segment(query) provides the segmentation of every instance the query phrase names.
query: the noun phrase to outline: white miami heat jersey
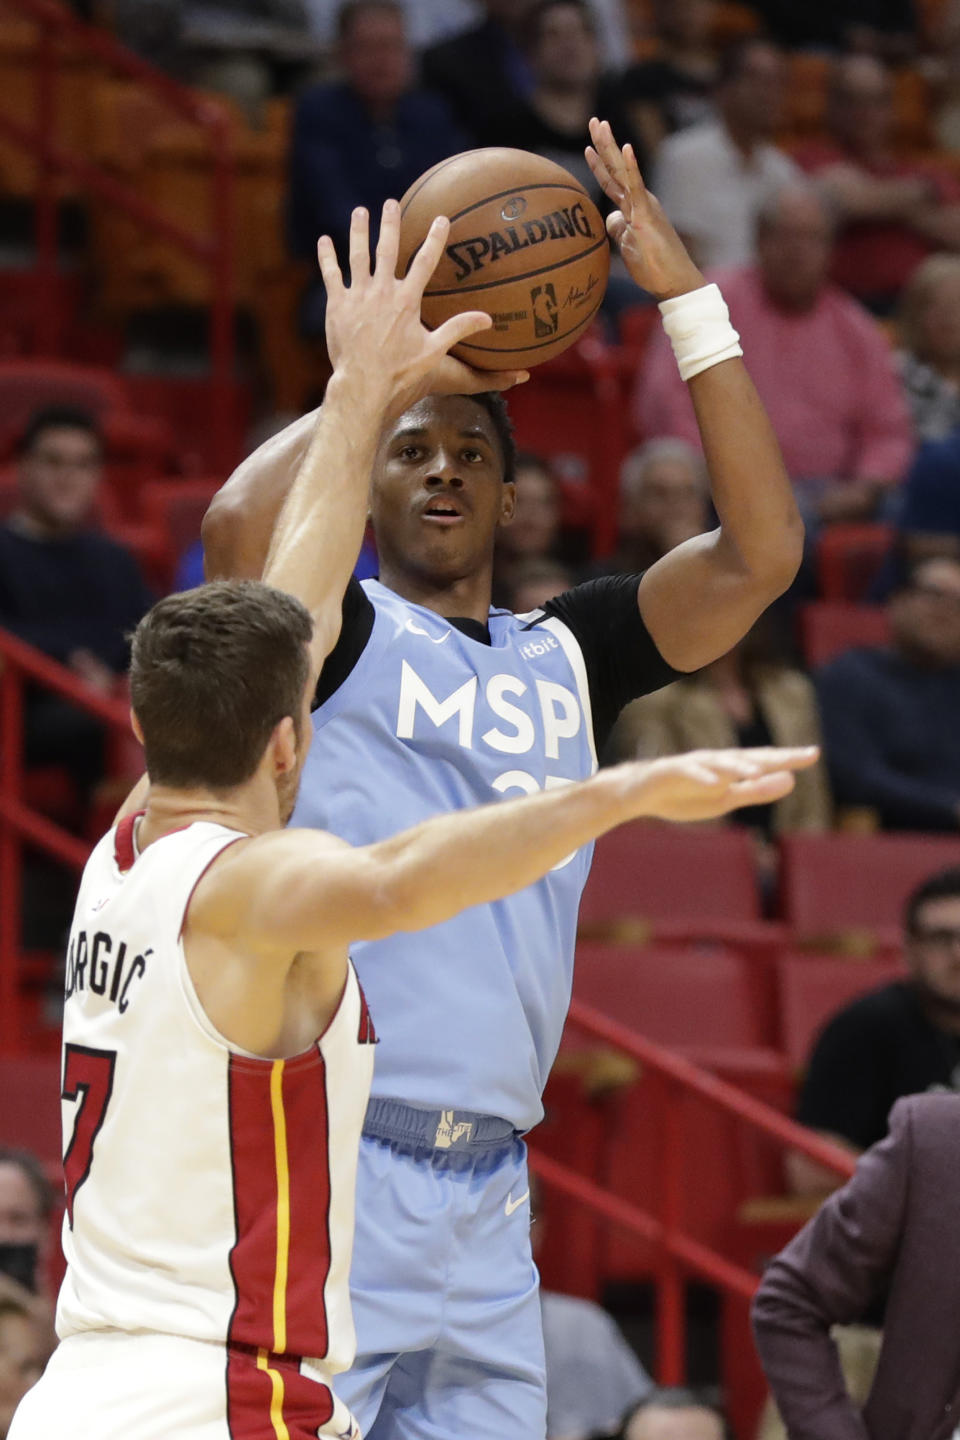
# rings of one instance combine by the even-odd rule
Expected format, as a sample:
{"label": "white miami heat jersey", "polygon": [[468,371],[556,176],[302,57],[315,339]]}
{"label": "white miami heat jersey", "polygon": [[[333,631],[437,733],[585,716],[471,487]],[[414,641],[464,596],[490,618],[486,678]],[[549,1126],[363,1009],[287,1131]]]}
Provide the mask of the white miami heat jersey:
{"label": "white miami heat jersey", "polygon": [[197,882],[219,853],[242,836],[221,826],[197,822],[135,854],[133,816],[99,842],[84,872],[69,942],[64,1023],[62,1102],[67,1209],[62,1237],[68,1267],[56,1310],[61,1338],[99,1330],[169,1335],[222,1344],[230,1435],[262,1433],[249,1417],[260,1412],[268,1435],[349,1434],[350,1416],[330,1392],[329,1377],[350,1365],[356,1347],[347,1286],[353,1237],[356,1155],[371,1081],[375,1035],[352,964],[338,1009],[319,1041],[293,1059],[271,1061],[240,1051],[217,1034],[196,997],[180,940],[184,914]]}

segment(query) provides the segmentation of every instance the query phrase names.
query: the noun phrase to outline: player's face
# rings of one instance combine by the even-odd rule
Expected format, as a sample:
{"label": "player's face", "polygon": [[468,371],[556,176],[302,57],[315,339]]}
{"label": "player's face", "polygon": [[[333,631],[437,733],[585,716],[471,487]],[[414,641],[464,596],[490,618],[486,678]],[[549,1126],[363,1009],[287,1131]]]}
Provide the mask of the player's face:
{"label": "player's face", "polygon": [[371,511],[383,576],[406,575],[443,587],[475,575],[491,562],[497,527],[512,517],[515,499],[514,486],[503,484],[503,456],[492,421],[483,407],[466,396],[425,398],[401,416],[383,435],[371,495]]}
{"label": "player's face", "polygon": [[929,901],[919,910],[913,934],[907,937],[906,950],[907,965],[915,980],[934,1001],[951,1009],[960,1011],[960,897],[945,897]]}

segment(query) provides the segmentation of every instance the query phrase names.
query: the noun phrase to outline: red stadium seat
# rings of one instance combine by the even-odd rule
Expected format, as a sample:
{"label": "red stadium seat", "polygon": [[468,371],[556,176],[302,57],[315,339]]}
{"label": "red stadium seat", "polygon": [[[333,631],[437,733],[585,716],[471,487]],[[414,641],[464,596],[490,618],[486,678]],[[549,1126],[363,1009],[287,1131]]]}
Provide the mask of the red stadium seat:
{"label": "red stadium seat", "polygon": [[783,955],[778,962],[781,1047],[791,1067],[798,1071],[804,1068],[816,1035],[830,1017],[859,995],[881,987],[904,973],[901,961],[893,956],[869,961],[794,952]]}
{"label": "red stadium seat", "polygon": [[509,407],[519,447],[544,455],[569,484],[583,489],[589,498],[588,519],[600,548],[612,549],[615,538],[619,470],[627,449],[626,412],[622,399],[614,352],[595,334],[587,334],[575,347],[534,370],[528,384],[510,392]]}
{"label": "red stadium seat", "polygon": [[766,1003],[764,967],[754,960],[718,947],[631,947],[582,941],[577,950],[573,996],[659,1044],[682,1048],[687,1052],[703,1049],[772,1047],[775,1039]]}
{"label": "red stadium seat", "polygon": [[202,519],[221,483],[216,479],[198,479],[185,481],[161,481],[145,485],[141,492],[142,511],[147,522],[166,535],[169,551],[178,561],[199,537]]}
{"label": "red stadium seat", "polygon": [[892,526],[881,524],[837,524],[825,528],[821,534],[817,549],[820,590],[825,601],[863,601],[891,550],[894,532]]}
{"label": "red stadium seat", "polygon": [[88,411],[102,423],[110,414],[128,408],[122,384],[107,370],[52,361],[17,360],[0,362],[0,453],[7,453],[35,409],[50,404],[75,406]]}
{"label": "red stadium seat", "polygon": [[726,922],[759,921],[760,911],[751,838],[745,830],[731,826],[687,827],[636,822],[598,840],[593,865],[581,904],[580,925],[583,934],[601,936],[615,932],[619,922],[687,921],[706,930]]}
{"label": "red stadium seat", "polygon": [[796,834],[781,839],[781,903],[785,920],[799,938],[828,941],[850,932],[864,932],[888,947],[897,943],[905,898],[920,883],[941,869],[960,865],[960,838],[901,834]]}
{"label": "red stadium seat", "polygon": [[802,646],[807,666],[817,668],[846,650],[857,647],[879,647],[888,643],[890,636],[887,614],[882,608],[839,601],[822,601],[804,605],[801,616]]}
{"label": "red stadium seat", "polygon": [[2,1056],[0,1060],[0,1145],[28,1149],[41,1160],[48,1163],[59,1163],[61,1155],[60,1068],[59,1057],[24,1056],[20,1057]]}

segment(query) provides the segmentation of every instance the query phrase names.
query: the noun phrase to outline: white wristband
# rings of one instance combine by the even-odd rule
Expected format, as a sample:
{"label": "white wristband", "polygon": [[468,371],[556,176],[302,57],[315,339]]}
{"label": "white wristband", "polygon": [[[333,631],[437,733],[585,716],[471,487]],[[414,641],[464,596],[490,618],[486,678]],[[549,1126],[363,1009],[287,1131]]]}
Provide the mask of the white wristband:
{"label": "white wristband", "polygon": [[724,360],[742,356],[739,336],[730,322],[728,308],[717,285],[713,283],[659,303],[664,328],[671,342],[682,380],[686,381]]}

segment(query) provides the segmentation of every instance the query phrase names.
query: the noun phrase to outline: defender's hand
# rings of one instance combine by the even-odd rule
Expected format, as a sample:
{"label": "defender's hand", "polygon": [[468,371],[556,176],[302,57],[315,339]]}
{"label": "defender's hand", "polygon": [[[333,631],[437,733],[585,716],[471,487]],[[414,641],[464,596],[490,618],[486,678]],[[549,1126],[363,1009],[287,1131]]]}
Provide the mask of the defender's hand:
{"label": "defender's hand", "polygon": [[618,208],[607,217],[607,230],[618,246],[631,276],[637,284],[661,301],[704,286],[704,277],[692,260],[657,199],[646,189],[631,145],[617,146],[608,122],[592,118],[588,124],[592,143],[585,152],[591,170],[607,196]]}
{"label": "defender's hand", "polygon": [[508,388],[526,377],[526,372],[479,372],[448,355],[449,349],[460,341],[491,326],[492,320],[485,312],[473,311],[454,316],[433,332],[424,326],[419,315],[423,293],[440,259],[450,226],[446,217],[437,217],[404,277],[396,278],[400,223],[400,205],[392,199],[384,205],[373,273],[370,269],[368,213],[362,208],[352,212],[350,234],[350,287],[345,286],[330,237],[320,237],[318,259],[327,294],[326,335],[329,354],[335,371],[350,371],[362,377],[371,389],[379,381],[387,391],[390,413],[399,413],[429,393],[469,393]]}
{"label": "defender's hand", "polygon": [[622,767],[628,788],[628,803],[634,817],[644,816],[676,821],[698,821],[714,819],[742,807],[775,802],[791,792],[794,785],[793,772],[811,767],[819,757],[818,746],[796,748],[764,748],[740,750],[697,751],[649,762],[633,762]]}

